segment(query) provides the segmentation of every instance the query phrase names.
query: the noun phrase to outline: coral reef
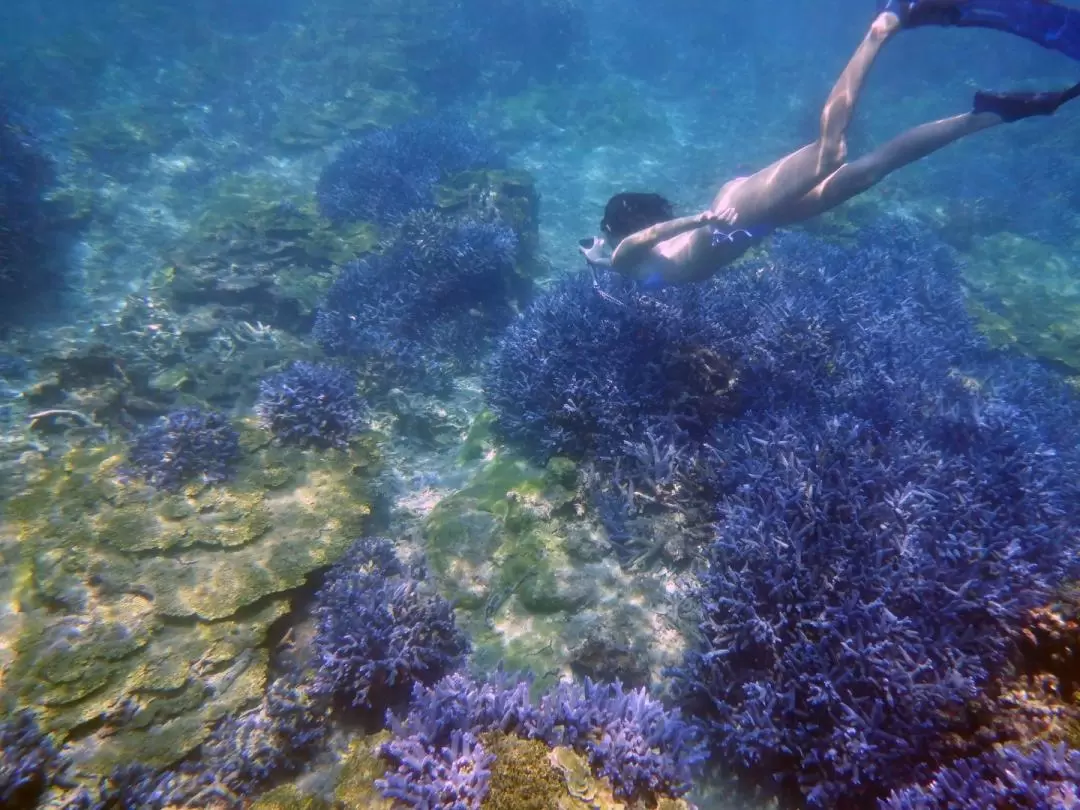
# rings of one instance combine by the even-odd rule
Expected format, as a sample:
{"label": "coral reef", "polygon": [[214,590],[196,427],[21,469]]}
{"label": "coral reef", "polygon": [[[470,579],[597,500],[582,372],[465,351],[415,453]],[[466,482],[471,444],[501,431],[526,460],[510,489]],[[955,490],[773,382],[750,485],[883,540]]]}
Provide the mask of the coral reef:
{"label": "coral reef", "polygon": [[336,367],[297,361],[285,371],[260,382],[260,395],[255,406],[261,424],[280,442],[305,446],[344,448],[350,437],[358,431],[363,423],[363,405],[356,391],[356,380],[350,373]]}
{"label": "coral reef", "polygon": [[[410,789],[417,796],[431,787],[423,777],[434,771],[450,781],[455,772],[449,765],[470,754],[481,760],[476,768],[485,770],[494,763],[483,749],[471,747],[490,733],[513,735],[526,740],[540,740],[552,749],[563,747],[579,751],[596,777],[607,781],[617,799],[655,801],[658,797],[677,798],[689,791],[693,769],[704,760],[704,751],[695,728],[640,689],[626,692],[620,684],[597,684],[587,680],[581,686],[563,681],[534,700],[530,695],[531,679],[511,676],[499,670],[483,681],[454,673],[428,689],[416,687],[408,717],[394,723],[395,738],[382,747],[382,754],[397,771],[381,785],[385,796],[400,796]],[[482,786],[467,782],[469,801],[486,794],[488,773]]]}
{"label": "coral reef", "polygon": [[[1003,668],[1026,611],[1048,598],[1072,563],[1070,484],[1029,450],[1010,447],[1007,423],[991,422],[979,438],[988,446],[961,455],[926,447],[925,438],[884,436],[862,419],[836,417],[816,428],[788,414],[776,414],[717,436],[717,458],[724,458],[732,485],[720,508],[720,529],[703,582],[703,643],[678,676],[685,698],[710,724],[717,748],[752,772],[796,780],[812,804],[823,806],[877,786],[903,783],[950,730],[965,728],[965,704]],[[995,480],[998,464],[1019,474]],[[743,484],[752,472],[754,488]]]}
{"label": "coral reef", "polygon": [[189,407],[171,412],[158,424],[142,430],[132,441],[128,454],[128,460],[132,470],[157,489],[174,490],[196,477],[207,483],[217,483],[225,480],[232,474],[240,454],[239,435],[222,413]]}
{"label": "coral reef", "polygon": [[489,790],[490,768],[494,758],[471,733],[455,729],[450,735],[449,743],[434,750],[415,739],[409,738],[395,741],[385,746],[383,755],[394,768],[382,779],[376,781],[376,785],[385,797],[393,799],[407,807],[435,810],[479,810]]}
{"label": "coral reef", "polygon": [[963,760],[935,772],[928,784],[895,791],[878,805],[883,810],[1021,810],[1070,810],[1080,805],[1080,753],[1065,746],[1038,743],[1029,752],[1010,746],[995,749],[980,758]]}
{"label": "coral reef", "polygon": [[39,730],[35,717],[30,711],[21,711],[0,723],[0,805],[11,810],[35,807],[39,798],[61,773],[65,764],[52,741]]}
{"label": "coral reef", "polygon": [[[205,741],[223,717],[241,715],[263,699],[268,670],[267,638],[273,625],[290,611],[293,597],[315,571],[329,567],[368,526],[372,477],[378,472],[378,457],[365,441],[352,442],[348,453],[322,455],[274,445],[254,424],[240,426],[246,451],[231,481],[212,488],[190,487],[166,494],[122,475],[122,447],[115,444],[73,449],[55,459],[24,457],[26,486],[5,504],[5,520],[0,526],[0,547],[9,576],[0,581],[5,602],[19,608],[2,626],[5,690],[17,706],[36,706],[42,727],[55,735],[86,775],[110,775],[116,767],[140,761],[151,769],[171,768]],[[283,715],[274,721],[294,738],[307,732]]]}
{"label": "coral reef", "polygon": [[389,539],[360,538],[329,573],[317,597],[315,646],[320,662],[315,688],[319,693],[333,696],[344,704],[381,713],[407,697],[416,684],[431,684],[457,665],[469,648],[467,638],[457,629],[450,604],[407,573],[397,558]]}
{"label": "coral reef", "polygon": [[326,729],[325,707],[310,696],[299,672],[289,672],[274,680],[268,688],[261,705],[242,714],[223,718],[203,743],[195,756],[182,762],[175,768],[158,771],[141,764],[119,766],[91,788],[80,789],[65,806],[70,810],[106,810],[111,807],[137,807],[149,810],[178,805],[193,807],[207,806],[237,808],[244,806],[253,792],[298,770],[306,758],[323,739]]}
{"label": "coral reef", "polygon": [[542,462],[555,455],[602,460],[611,464],[625,455],[624,443],[642,439],[656,422],[701,439],[716,421],[734,408],[735,354],[738,343],[730,325],[746,321],[721,316],[738,314],[739,302],[724,304],[725,289],[708,285],[679,287],[649,295],[614,274],[602,273],[596,287],[587,276],[574,275],[535,301],[502,339],[485,373],[485,390],[499,436],[520,446]]}
{"label": "coral reef", "polygon": [[827,247],[806,238],[784,238],[773,253],[772,278],[779,286],[739,365],[745,411],[712,431],[703,461],[705,489],[718,497],[718,530],[701,583],[701,641],[675,679],[683,698],[709,725],[713,748],[762,783],[772,782],[818,806],[863,806],[889,788],[916,780],[953,732],[971,731],[970,700],[1004,674],[1029,613],[1076,573],[1077,477],[1076,404],[1050,374],[1025,360],[994,355],[978,336],[963,309],[955,267],[943,253],[901,231],[875,234],[874,245],[854,251]]}
{"label": "coral reef", "polygon": [[373,226],[364,224],[333,224],[318,216],[311,201],[286,186],[250,179],[241,185],[234,180],[220,183],[194,228],[168,254],[159,281],[163,300],[181,316],[208,308],[224,309],[232,320],[265,324],[296,333],[308,332],[314,311],[330,282],[331,267],[353,260],[371,250],[377,242]]}
{"label": "coral reef", "polygon": [[963,268],[964,279],[971,293],[970,305],[981,327],[996,344],[1015,347],[1028,354],[1058,364],[1074,375],[1080,374],[1080,330],[1076,325],[1080,316],[1080,291],[1077,287],[1074,252],[1009,233],[999,233],[977,240],[971,248]]}
{"label": "coral reef", "polygon": [[316,192],[320,212],[331,221],[369,221],[384,225],[400,224],[410,212],[434,208],[434,189],[440,179],[459,172],[498,164],[499,158],[493,144],[464,122],[443,118],[413,120],[369,133],[343,148],[319,177]]}
{"label": "coral reef", "polygon": [[362,368],[363,383],[383,389],[403,385],[438,391],[449,385],[451,374],[473,369],[490,340],[512,317],[514,300],[523,294],[524,280],[515,272],[516,236],[510,228],[497,222],[452,219],[437,213],[421,212],[409,216],[385,252],[343,266],[316,318],[313,336],[330,356],[345,356]]}

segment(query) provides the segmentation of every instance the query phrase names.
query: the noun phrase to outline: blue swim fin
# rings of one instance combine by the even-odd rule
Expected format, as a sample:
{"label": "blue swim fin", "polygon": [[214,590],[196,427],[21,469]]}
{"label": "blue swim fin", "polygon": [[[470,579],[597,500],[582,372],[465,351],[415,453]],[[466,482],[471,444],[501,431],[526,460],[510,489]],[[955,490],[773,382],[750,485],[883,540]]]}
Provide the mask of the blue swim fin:
{"label": "blue swim fin", "polygon": [[1030,92],[1007,92],[1003,93],[980,91],[975,94],[973,109],[974,113],[990,112],[999,116],[1008,123],[1029,117],[1051,115],[1063,104],[1080,96],[1080,82],[1069,88],[1063,91],[1034,93]]}
{"label": "blue swim fin", "polygon": [[1073,59],[1080,60],[1080,8],[1065,6],[1046,0],[886,0],[878,4],[881,9],[895,11],[906,27],[945,26],[986,28],[1012,34],[1063,54]]}

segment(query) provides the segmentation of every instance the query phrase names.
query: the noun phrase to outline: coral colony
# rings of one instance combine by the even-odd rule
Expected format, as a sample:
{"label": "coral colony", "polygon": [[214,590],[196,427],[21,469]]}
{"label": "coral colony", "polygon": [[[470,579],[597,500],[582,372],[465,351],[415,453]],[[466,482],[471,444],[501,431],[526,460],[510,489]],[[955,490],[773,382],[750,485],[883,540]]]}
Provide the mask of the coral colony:
{"label": "coral colony", "polygon": [[261,423],[280,443],[325,448],[330,447],[345,448],[349,439],[362,427],[364,407],[356,391],[356,379],[350,372],[334,367],[297,360],[288,370],[261,381],[255,409]]}
{"label": "coral colony", "polygon": [[[886,788],[914,780],[947,733],[964,727],[964,703],[1001,674],[1026,613],[1076,572],[1078,532],[1076,408],[1048,373],[1026,360],[997,360],[977,334],[963,308],[955,266],[946,251],[901,223],[883,222],[855,250],[794,234],[778,240],[768,266],[734,271],[705,287],[646,293],[614,278],[599,276],[600,291],[573,279],[533,305],[505,336],[488,371],[488,395],[502,435],[540,458],[562,452],[606,466],[638,487],[663,479],[671,483],[670,509],[690,510],[685,496],[711,498],[718,529],[701,582],[701,642],[673,677],[688,712],[704,721],[714,754],[753,777],[803,794],[814,807],[873,801]],[[673,373],[691,348],[738,381],[710,425],[696,424],[688,414],[704,412],[716,390],[698,376]],[[674,377],[690,382],[679,396],[668,396],[659,380]]]}
{"label": "coral colony", "polygon": [[366,538],[358,541],[332,570],[318,596],[315,646],[321,662],[315,684],[316,690],[351,706],[372,710],[381,714],[409,696],[414,684],[430,684],[459,664],[469,645],[464,635],[456,628],[452,606],[408,574],[396,557],[389,540]]}
{"label": "coral colony", "polygon": [[172,806],[237,808],[245,806],[251,794],[276,779],[288,776],[298,770],[323,741],[326,729],[326,708],[310,692],[299,673],[285,673],[270,684],[261,705],[241,715],[222,718],[195,756],[171,769],[159,772],[135,763],[119,767],[92,789],[83,789],[65,806],[66,810],[108,810],[112,808],[144,808],[151,810]]}
{"label": "coral colony", "polygon": [[64,764],[60,754],[50,739],[41,732],[32,713],[23,711],[0,723],[0,806],[14,809],[35,807],[40,797],[62,771]]}
{"label": "coral colony", "polygon": [[598,684],[587,680],[581,685],[562,682],[535,700],[530,698],[530,680],[496,672],[488,680],[476,680],[460,674],[451,675],[429,688],[416,687],[408,717],[392,723],[396,738],[383,747],[382,756],[395,766],[378,785],[385,796],[405,801],[407,807],[455,807],[454,803],[424,804],[445,792],[460,798],[461,807],[477,808],[487,792],[486,782],[475,778],[493,763],[477,737],[491,731],[544,741],[547,745],[572,747],[583,753],[596,773],[610,780],[617,798],[647,800],[659,795],[680,796],[689,790],[693,768],[704,759],[696,728],[641,690],[626,691],[618,684]]}
{"label": "coral colony", "polygon": [[196,478],[209,483],[221,482],[229,477],[240,454],[238,434],[222,413],[190,407],[171,412],[157,424],[145,429],[135,437],[129,449],[128,460],[133,470],[154,487],[165,490],[173,490]]}
{"label": "coral colony", "polygon": [[383,224],[400,224],[410,212],[435,207],[434,191],[439,179],[468,170],[499,165],[500,159],[494,147],[487,139],[462,122],[442,119],[412,120],[390,128],[375,131],[346,146],[322,172],[315,190],[320,212],[333,221],[368,221]]}
{"label": "coral colony", "polygon": [[512,229],[498,222],[452,219],[437,213],[423,212],[410,215],[385,251],[343,266],[316,318],[313,335],[325,352],[356,364],[368,384],[386,388],[401,385],[438,390],[448,386],[452,374],[471,371],[491,341],[513,316],[512,302],[521,283],[513,269],[518,240]]}
{"label": "coral colony", "polygon": [[1022,751],[1012,746],[995,749],[976,759],[962,760],[936,772],[925,787],[913,787],[894,792],[879,805],[884,810],[1069,810],[1080,806],[1080,752],[1067,748],[1064,744],[1054,745],[1043,742],[1034,745],[1029,751]]}

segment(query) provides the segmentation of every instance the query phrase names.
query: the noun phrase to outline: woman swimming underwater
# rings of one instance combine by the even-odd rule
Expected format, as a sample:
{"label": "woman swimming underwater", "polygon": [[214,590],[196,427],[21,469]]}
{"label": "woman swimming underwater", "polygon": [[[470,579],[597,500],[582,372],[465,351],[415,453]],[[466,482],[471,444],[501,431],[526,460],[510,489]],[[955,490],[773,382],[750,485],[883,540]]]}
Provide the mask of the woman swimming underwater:
{"label": "woman swimming underwater", "polygon": [[966,136],[1000,124],[1054,112],[1063,104],[1080,95],[1080,83],[1064,91],[1044,93],[975,93],[972,111],[912,128],[861,158],[847,162],[845,135],[863,84],[882,46],[901,29],[929,25],[992,28],[1023,37],[1080,60],[1080,10],[1041,0],[888,0],[838,79],[822,109],[818,139],[752,175],[727,181],[704,213],[674,219],[670,204],[658,194],[620,193],[608,201],[601,224],[602,236],[580,240],[581,249],[591,266],[609,266],[621,274],[651,286],[705,280],[778,228],[811,219],[864,192],[892,172]]}

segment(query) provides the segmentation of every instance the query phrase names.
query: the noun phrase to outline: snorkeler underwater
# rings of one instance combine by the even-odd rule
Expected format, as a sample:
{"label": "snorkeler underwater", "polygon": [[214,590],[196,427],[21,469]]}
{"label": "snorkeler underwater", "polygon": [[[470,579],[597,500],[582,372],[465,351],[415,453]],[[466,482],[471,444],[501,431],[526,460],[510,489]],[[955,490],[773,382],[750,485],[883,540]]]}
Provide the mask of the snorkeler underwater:
{"label": "snorkeler underwater", "polygon": [[0,9],[0,805],[3,810],[287,810],[1066,810],[1080,807],[1080,152],[1080,4],[1055,0],[779,0],[773,3],[619,0],[191,0],[154,3],[11,0]]}

